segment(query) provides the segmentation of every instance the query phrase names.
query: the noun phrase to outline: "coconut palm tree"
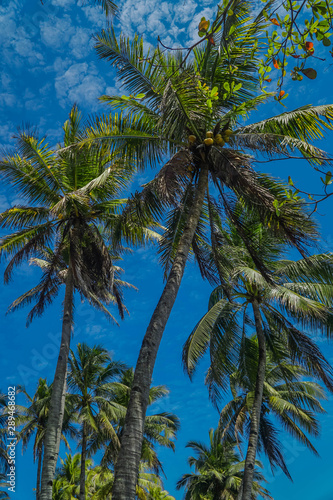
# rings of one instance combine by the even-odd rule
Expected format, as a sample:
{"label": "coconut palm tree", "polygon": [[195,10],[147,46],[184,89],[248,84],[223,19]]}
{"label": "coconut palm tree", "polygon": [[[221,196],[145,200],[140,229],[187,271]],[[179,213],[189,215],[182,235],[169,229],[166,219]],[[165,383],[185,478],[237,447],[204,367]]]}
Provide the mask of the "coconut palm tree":
{"label": "coconut palm tree", "polygon": [[[196,457],[191,456],[188,460],[189,466],[196,468],[194,473],[184,474],[177,484],[177,490],[186,487],[185,500],[198,500],[202,499],[213,500],[225,499],[232,500],[237,500],[241,487],[244,465],[235,449],[235,442],[221,443],[221,437],[219,432],[212,429],[208,432],[210,441],[208,446],[203,443],[195,441],[188,442],[187,446],[195,451]],[[251,486],[251,500],[255,500],[259,496],[266,499],[272,499],[267,490],[260,485],[260,482],[265,481],[263,476],[258,470],[254,470],[254,481]],[[262,467],[261,463],[256,460],[256,467]]]}
{"label": "coconut palm tree", "polygon": [[87,441],[91,432],[98,431],[102,424],[104,430],[108,432],[110,439],[114,436],[115,432],[109,421],[118,417],[114,407],[109,403],[108,398],[112,388],[113,383],[125,369],[123,364],[112,360],[107,350],[98,345],[91,347],[84,343],[78,343],[76,355],[71,349],[70,353],[67,385],[70,392],[68,398],[78,414],[80,425],[81,459],[80,491],[79,496],[80,500],[85,500],[85,480],[87,445]]}
{"label": "coconut palm tree", "polygon": [[[80,466],[81,458],[79,453],[72,456],[66,453],[65,461],[61,459],[61,466],[57,470],[53,486],[53,500],[71,500],[75,498],[79,498],[80,487],[81,465]],[[85,463],[86,470],[92,467],[92,460],[87,460]]]}
{"label": "coconut palm tree", "polygon": [[[75,107],[71,110],[68,121],[64,125],[64,140],[62,149],[51,150],[43,138],[39,140],[33,132],[22,131],[17,135],[17,151],[4,157],[0,160],[0,173],[31,206],[16,206],[7,210],[0,215],[1,228],[9,228],[12,232],[3,238],[0,245],[0,254],[12,257],[5,271],[5,282],[10,280],[14,267],[29,258],[45,258],[45,251],[52,247],[51,261],[44,270],[35,294],[28,293],[27,300],[21,300],[20,304],[36,301],[28,316],[28,324],[36,316],[40,316],[58,293],[61,285],[65,282],[65,290],[61,345],[54,380],[44,448],[42,479],[42,498],[50,500],[52,492],[52,483],[58,456],[64,408],[67,365],[73,321],[73,301],[76,290],[93,305],[108,304],[114,291],[114,267],[106,234],[102,232],[107,219],[108,226],[117,225],[120,210],[124,201],[116,199],[132,175],[133,167],[131,160],[123,157],[118,151],[96,146],[78,148],[74,150],[70,147],[85,138],[79,110]],[[152,235],[127,217],[127,222],[122,220],[122,227],[127,241],[136,242],[144,237],[148,238]],[[66,266],[66,271],[59,275],[59,263]]]}
{"label": "coconut palm tree", "polygon": [[[33,397],[28,394],[23,387],[20,387],[20,392],[23,392],[30,404],[28,407],[20,406],[17,418],[17,425],[22,427],[18,433],[17,439],[22,442],[22,451],[25,451],[32,437],[34,437],[33,452],[34,463],[37,459],[36,499],[40,500],[40,492],[41,470],[43,455],[44,443],[52,391],[52,384],[48,385],[47,380],[40,377],[36,391]],[[71,408],[67,399],[65,401],[64,417],[62,427],[61,439],[69,450],[70,448],[66,436],[75,437],[75,429],[72,424],[75,419],[73,407]]]}
{"label": "coconut palm tree", "polygon": [[[252,167],[248,152],[287,157],[292,149],[298,149],[311,162],[328,163],[324,152],[309,144],[311,137],[318,137],[324,128],[331,128],[333,106],[304,107],[242,128],[239,122],[260,104],[267,101],[272,94],[260,94],[257,75],[257,60],[260,43],[259,37],[265,24],[262,14],[251,20],[250,3],[234,0],[226,10],[221,3],[212,26],[214,33],[207,42],[197,46],[192,57],[183,58],[183,53],[175,51],[168,53],[158,47],[145,53],[143,40],[136,36],[132,41],[121,36],[117,38],[112,28],[96,36],[96,49],[99,56],[109,61],[116,70],[120,81],[127,94],[122,96],[103,96],[102,100],[113,109],[121,110],[123,115],[105,115],[91,122],[86,143],[96,143],[123,148],[124,154],[132,156],[141,167],[159,164],[165,157],[170,158],[159,171],[155,179],[146,185],[142,192],[133,197],[127,208],[127,213],[137,210],[160,214],[164,208],[174,208],[168,217],[168,230],[161,244],[161,259],[165,267],[167,281],[163,292],[147,329],[137,363],[131,401],[128,409],[121,450],[117,463],[114,500],[133,500],[143,437],[143,424],[148,401],[152,373],[162,335],[177,295],[190,250],[196,251],[198,239],[203,238],[205,225],[208,220],[204,204],[208,194],[208,180],[220,194],[220,200],[215,207],[229,216],[233,214],[233,201],[235,197],[260,214],[261,220],[271,225],[272,230],[283,235],[288,242],[303,251],[306,242],[316,231],[310,219],[305,217],[298,200],[286,194],[284,186],[257,172]],[[245,235],[238,220],[234,216],[234,221],[251,251],[251,239]]]}
{"label": "coconut palm tree", "polygon": [[166,490],[162,490],[162,488],[158,486],[153,486],[148,489],[149,495],[149,500],[175,500],[175,498],[169,494]]}
{"label": "coconut palm tree", "polygon": [[[61,461],[61,467],[58,468],[55,480],[53,486],[53,500],[72,500],[80,497],[81,458],[79,453],[73,456],[66,454],[66,459]],[[106,468],[99,465],[94,467],[91,459],[87,459],[85,463],[86,476],[85,489],[86,498],[93,500],[111,500],[114,477],[113,472]],[[175,500],[170,496],[166,496],[167,492],[162,491],[162,483],[158,476],[151,472],[146,465],[141,464],[136,491],[138,500],[153,500],[157,499],[166,500]]]}
{"label": "coconut palm tree", "polygon": [[[100,447],[104,448],[104,453],[101,463],[104,466],[114,467],[119,453],[120,443],[132,386],[134,378],[134,370],[131,368],[123,372],[119,380],[113,384],[109,391],[108,399],[114,410],[114,415],[111,422],[115,432],[115,436],[107,432],[96,433],[96,435],[92,435],[90,441],[90,452],[95,453]],[[170,448],[174,451],[175,447],[174,441],[180,425],[179,419],[175,414],[168,412],[162,412],[156,414],[146,415],[145,421],[144,434],[141,451],[141,463],[144,464],[156,474],[163,472],[162,464],[159,460],[155,447],[157,445]],[[150,387],[149,400],[149,407],[159,403],[159,401],[169,394],[169,390],[163,385]]]}
{"label": "coconut palm tree", "polygon": [[[253,234],[252,243],[256,253],[264,262],[272,277],[270,282],[267,281],[245,246],[236,227],[230,224],[229,232],[215,225],[216,233],[221,243],[217,265],[222,282],[211,294],[208,313],[199,321],[184,346],[183,359],[185,368],[191,377],[197,364],[209,347],[211,362],[206,381],[212,398],[217,405],[226,386],[226,380],[241,364],[245,365],[243,346],[247,335],[255,330],[258,341],[258,350],[255,370],[256,378],[251,410],[251,424],[246,458],[242,499],[248,500],[258,443],[267,359],[267,349],[271,350],[275,362],[280,362],[281,343],[294,361],[306,370],[309,376],[313,376],[324,383],[329,390],[333,391],[333,371],[330,365],[311,338],[308,332],[314,331],[331,337],[333,324],[331,308],[333,295],[332,273],[333,259],[331,254],[315,255],[295,262],[281,258],[282,245],[262,225],[238,209],[238,216],[245,230]],[[295,434],[306,443],[305,436],[289,415],[290,426]],[[280,364],[281,371],[284,375],[286,384],[290,384],[288,369],[284,370]],[[316,423],[308,421],[307,431],[311,432],[311,425]],[[305,420],[297,420],[301,425],[305,425]]]}
{"label": "coconut palm tree", "polygon": [[[311,380],[311,376],[306,368],[301,367],[291,361],[283,345],[281,345],[278,354],[278,358],[275,362],[272,352],[268,351],[267,355],[265,377],[260,419],[258,443],[258,451],[264,452],[267,456],[273,469],[278,465],[291,480],[291,477],[284,459],[279,436],[279,424],[289,433],[316,454],[318,454],[306,434],[318,436],[320,427],[315,414],[325,412],[319,400],[325,398],[323,387]],[[253,404],[257,375],[258,353],[258,341],[255,337],[245,338],[241,350],[240,357],[242,361],[238,368],[230,377],[230,388],[233,399],[228,402],[220,412],[219,429],[222,434],[222,439],[235,438],[238,443],[242,441],[242,437],[248,439],[251,421],[251,412]]]}

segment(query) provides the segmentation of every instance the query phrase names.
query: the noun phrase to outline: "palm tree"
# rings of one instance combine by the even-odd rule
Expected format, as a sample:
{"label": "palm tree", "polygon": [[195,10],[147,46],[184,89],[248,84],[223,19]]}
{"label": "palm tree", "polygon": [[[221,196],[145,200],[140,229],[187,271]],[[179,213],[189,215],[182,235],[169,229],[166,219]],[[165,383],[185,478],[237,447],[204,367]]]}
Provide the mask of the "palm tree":
{"label": "palm tree", "polygon": [[113,427],[109,422],[115,415],[114,407],[109,403],[108,398],[112,388],[113,383],[119,375],[123,372],[125,368],[123,364],[112,360],[107,350],[98,345],[91,347],[84,343],[77,345],[77,353],[70,351],[68,378],[68,386],[70,393],[68,397],[77,413],[80,424],[81,452],[81,466],[80,487],[79,500],[85,500],[85,480],[87,445],[87,441],[91,433],[95,431],[98,432],[101,426],[108,432],[110,439],[115,433]]}
{"label": "palm tree", "polygon": [[[102,227],[117,225],[120,209],[124,201],[116,198],[131,177],[133,169],[130,159],[125,158],[117,151],[98,146],[70,149],[84,137],[79,110],[75,107],[70,111],[69,119],[64,125],[64,148],[51,150],[43,139],[39,140],[35,134],[23,131],[16,137],[18,148],[15,154],[9,154],[0,161],[0,170],[4,179],[14,186],[19,194],[32,205],[11,207],[0,215],[1,228],[15,230],[1,240],[0,254],[12,257],[5,271],[5,282],[9,281],[14,267],[30,257],[44,259],[50,245],[52,249],[50,265],[45,267],[38,286],[20,304],[26,303],[31,300],[36,302],[28,316],[28,324],[36,316],[41,315],[57,294],[61,284],[65,282],[65,290],[61,345],[54,380],[44,447],[44,453],[41,488],[43,500],[51,500],[52,484],[58,456],[64,409],[67,364],[73,320],[73,301],[76,290],[93,305],[108,304],[114,291],[114,267]],[[138,226],[134,220],[129,220],[127,225],[123,220],[122,225],[127,240],[136,242],[144,237],[150,238],[152,234]],[[59,264],[66,266],[66,271],[59,275]]]}
{"label": "palm tree", "polygon": [[[267,359],[267,348],[271,351],[275,361],[279,361],[282,343],[297,364],[305,368],[308,374],[322,381],[331,392],[333,388],[333,369],[309,336],[308,330],[322,333],[330,337],[332,333],[333,319],[331,309],[333,295],[332,274],[333,259],[331,254],[315,255],[296,262],[280,258],[282,246],[262,225],[238,210],[238,215],[247,233],[253,233],[252,244],[257,256],[263,259],[272,279],[268,282],[245,246],[236,228],[231,223],[229,233],[221,228],[215,226],[221,244],[217,264],[222,282],[211,294],[208,313],[202,318],[192,332],[184,347],[183,358],[185,368],[191,377],[198,362],[209,346],[211,361],[207,379],[211,398],[217,405],[226,384],[226,380],[244,360],[241,356],[245,351],[242,347],[245,341],[248,330],[254,328],[258,341],[258,350],[256,364],[256,378],[251,415],[251,424],[245,466],[242,500],[249,500],[259,434]],[[301,436],[300,431],[290,417],[290,427],[294,429],[294,434]],[[284,375],[286,384],[290,383],[287,369]],[[312,427],[308,421],[308,432]]]}
{"label": "palm tree", "polygon": [[[258,212],[262,221],[270,223],[272,230],[283,235],[286,241],[304,251],[304,243],[313,236],[315,229],[311,220],[305,217],[298,200],[287,196],[284,186],[253,170],[248,152],[258,151],[262,154],[288,156],[290,150],[297,149],[311,162],[328,163],[324,152],[310,145],[311,137],[318,137],[325,127],[331,129],[333,106],[304,107],[246,127],[239,127],[240,120],[273,94],[260,95],[257,74],[258,38],[265,24],[263,14],[251,20],[248,3],[235,0],[225,9],[221,3],[212,26],[215,31],[213,44],[209,42],[197,46],[192,57],[185,60],[180,52],[167,53],[159,47],[145,54],[143,40],[137,37],[130,41],[121,36],[118,40],[113,30],[103,31],[96,39],[96,49],[99,56],[110,61],[128,95],[120,96],[102,96],[102,100],[114,109],[120,109],[124,115],[103,116],[91,124],[85,143],[121,146],[125,154],[134,158],[139,167],[158,164],[166,156],[171,157],[160,170],[155,179],[144,188],[141,194],[135,194],[127,208],[127,213],[137,210],[158,214],[166,207],[174,209],[168,218],[168,230],[161,244],[161,259],[165,267],[167,281],[161,297],[150,321],[137,362],[131,400],[127,414],[121,449],[117,463],[114,500],[133,500],[143,437],[143,424],[147,407],[152,374],[160,341],[177,295],[190,249],[196,252],[197,242],[205,236],[205,223],[208,219],[204,203],[208,196],[208,180],[220,194],[220,202],[213,205],[228,215],[233,215],[233,197],[242,200],[243,204]],[[234,216],[234,222],[251,250],[250,240],[242,231],[239,221]],[[230,142],[230,147],[221,147],[224,141],[219,132]]]}
{"label": "palm tree", "polygon": [[[208,446],[200,442],[192,441],[187,444],[187,447],[192,448],[196,453],[196,457],[191,456],[188,460],[189,466],[196,468],[194,473],[184,474],[177,484],[177,489],[186,488],[185,500],[198,500],[202,499],[211,500],[218,500],[222,499],[237,500],[240,491],[243,476],[244,462],[240,461],[239,455],[235,450],[235,442],[221,443],[220,433],[211,429],[209,433],[210,442]],[[251,486],[251,500],[255,499],[259,496],[266,499],[272,499],[268,491],[258,483],[264,481],[264,477],[259,471],[255,470],[253,482]],[[257,466],[262,467],[261,463],[256,461]]]}
{"label": "palm tree", "polygon": [[[306,435],[305,431],[315,436],[319,435],[319,423],[314,414],[325,412],[319,400],[326,398],[322,387],[315,382],[311,381],[311,376],[307,370],[290,361],[289,356],[282,344],[278,353],[278,358],[276,362],[272,353],[268,351],[267,355],[265,377],[261,410],[258,441],[258,451],[263,451],[267,456],[273,469],[278,465],[291,480],[287,466],[284,459],[280,443],[278,423],[287,431],[316,454],[316,450]],[[254,337],[244,339],[240,355],[241,363],[236,371],[230,377],[230,387],[233,399],[226,404],[220,413],[219,428],[223,439],[233,438],[240,442],[242,436],[249,437],[252,409],[257,375],[258,353],[258,340]]]}
{"label": "palm tree", "polygon": [[[37,461],[36,499],[40,500],[40,492],[41,470],[43,455],[45,435],[47,426],[52,390],[52,385],[49,386],[46,379],[40,378],[38,384],[36,392],[32,398],[21,386],[20,391],[23,392],[30,404],[28,407],[19,406],[19,414],[17,418],[17,424],[22,427],[18,434],[18,441],[22,441],[22,451],[25,451],[31,438],[34,436],[33,454],[34,462]],[[75,433],[75,429],[72,425],[72,421],[74,417],[73,413],[73,409],[69,407],[69,401],[65,400],[64,418],[62,426],[61,440],[63,440],[68,449],[69,445],[66,436],[74,437]]]}
{"label": "palm tree", "polygon": [[[111,422],[115,432],[113,437],[106,427],[106,432],[98,433],[90,437],[90,452],[95,453],[100,447],[104,448],[104,453],[101,463],[104,466],[109,466],[114,467],[118,457],[120,447],[120,443],[132,386],[134,378],[134,372],[132,368],[125,370],[118,382],[115,382],[109,392],[108,399],[114,410],[114,415]],[[162,412],[157,414],[146,415],[141,452],[141,464],[144,464],[151,469],[157,474],[163,472],[162,465],[158,458],[155,445],[175,449],[174,440],[180,425],[179,419],[175,414],[168,412]],[[149,406],[156,404],[164,397],[169,394],[169,390],[163,385],[151,386],[149,394]]]}
{"label": "palm tree", "polygon": [[[53,500],[72,500],[80,497],[81,457],[79,453],[73,456],[66,454],[66,459],[61,461],[61,467],[58,468],[55,480],[53,484]],[[86,478],[85,487],[86,498],[94,500],[111,500],[114,477],[113,472],[106,468],[99,465],[94,467],[91,459],[87,459],[85,463]],[[136,491],[138,500],[174,500],[173,497],[165,496],[167,492],[162,491],[160,478],[151,472],[144,464],[140,464],[140,471]]]}
{"label": "palm tree", "polygon": [[149,500],[175,500],[175,498],[169,494],[166,490],[162,490],[162,488],[158,486],[152,486],[148,488],[149,496]]}
{"label": "palm tree", "polygon": [[[71,500],[75,498],[79,498],[80,487],[81,465],[80,466],[81,458],[79,453],[73,456],[66,454],[66,459],[61,461],[61,466],[57,470],[53,486],[53,500]],[[85,463],[86,470],[92,466],[92,460],[87,460]]]}

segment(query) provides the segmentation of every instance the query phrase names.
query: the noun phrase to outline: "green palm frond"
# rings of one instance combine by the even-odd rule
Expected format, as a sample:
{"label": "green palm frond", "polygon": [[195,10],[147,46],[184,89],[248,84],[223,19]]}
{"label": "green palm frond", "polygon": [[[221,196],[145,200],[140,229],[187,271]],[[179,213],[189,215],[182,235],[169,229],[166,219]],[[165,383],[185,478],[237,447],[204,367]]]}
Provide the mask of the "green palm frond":
{"label": "green palm frond", "polygon": [[217,344],[219,340],[226,346],[230,348],[225,352],[225,358],[226,366],[232,366],[232,358],[231,354],[233,346],[237,343],[237,339],[241,338],[242,333],[237,323],[237,314],[242,310],[242,306],[237,304],[231,304],[225,300],[221,300],[212,307],[200,321],[192,332],[185,344],[183,350],[183,364],[184,368],[191,378],[198,362],[203,356],[213,338]]}
{"label": "green palm frond", "polygon": [[281,146],[286,148],[286,155],[288,149],[298,149],[307,158],[310,163],[317,164],[329,164],[330,162],[326,153],[318,148],[311,145],[308,141],[323,138],[325,129],[332,130],[333,113],[333,109],[332,105],[311,106],[307,105],[292,111],[285,112],[280,115],[262,121],[251,125],[247,125],[237,130],[235,137],[236,144],[254,147],[254,135],[256,135],[257,146],[259,149],[261,143],[263,152],[265,149],[268,154],[276,151],[276,147]]}

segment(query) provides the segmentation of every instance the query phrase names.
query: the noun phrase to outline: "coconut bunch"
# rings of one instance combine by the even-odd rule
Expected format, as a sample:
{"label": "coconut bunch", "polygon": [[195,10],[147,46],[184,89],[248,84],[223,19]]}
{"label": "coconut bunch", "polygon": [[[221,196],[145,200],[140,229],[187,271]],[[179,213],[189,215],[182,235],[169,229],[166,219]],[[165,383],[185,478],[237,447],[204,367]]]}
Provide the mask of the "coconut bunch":
{"label": "coconut bunch", "polygon": [[[221,133],[216,133],[215,136],[213,131],[207,131],[206,133],[206,137],[203,142],[203,144],[207,146],[211,146],[214,144],[218,146],[222,147],[227,143],[228,143],[233,132],[231,129],[227,128],[226,129],[221,131]],[[194,135],[189,135],[188,139],[190,147],[195,145],[196,144],[198,140],[196,136]]]}

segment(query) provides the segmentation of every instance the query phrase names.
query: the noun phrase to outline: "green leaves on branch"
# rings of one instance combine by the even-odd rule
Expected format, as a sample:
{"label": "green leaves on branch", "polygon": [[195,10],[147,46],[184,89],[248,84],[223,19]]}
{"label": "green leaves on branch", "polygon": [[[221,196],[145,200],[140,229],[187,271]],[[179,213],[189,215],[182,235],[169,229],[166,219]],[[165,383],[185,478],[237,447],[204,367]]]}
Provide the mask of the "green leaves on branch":
{"label": "green leaves on branch", "polygon": [[325,186],[331,185],[333,182],[332,178],[332,174],[329,170],[326,174],[325,179],[324,179],[321,177],[320,176],[321,180]]}
{"label": "green leaves on branch", "polygon": [[[331,46],[333,11],[333,0],[322,1],[314,0],[310,0],[300,6],[298,2],[290,0],[281,4],[281,8],[286,12],[283,16],[283,10],[279,10],[279,15],[275,10],[275,2],[267,2],[268,6],[263,12],[267,27],[266,36],[268,41],[265,52],[261,60],[259,71],[261,82],[267,81],[266,73],[271,70],[271,63],[280,73],[277,84],[278,88],[283,85],[286,74],[286,66],[290,57],[302,60],[302,64],[291,72],[291,78],[295,81],[301,81],[303,77],[299,74],[301,73],[311,79],[315,79],[317,75],[316,70],[312,68],[305,68],[305,64],[309,58],[313,57],[320,43],[323,47],[327,48]],[[333,55],[332,51],[328,51],[331,57]],[[279,65],[275,64],[274,61],[279,61]],[[306,13],[307,19],[303,20]]]}

